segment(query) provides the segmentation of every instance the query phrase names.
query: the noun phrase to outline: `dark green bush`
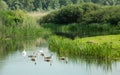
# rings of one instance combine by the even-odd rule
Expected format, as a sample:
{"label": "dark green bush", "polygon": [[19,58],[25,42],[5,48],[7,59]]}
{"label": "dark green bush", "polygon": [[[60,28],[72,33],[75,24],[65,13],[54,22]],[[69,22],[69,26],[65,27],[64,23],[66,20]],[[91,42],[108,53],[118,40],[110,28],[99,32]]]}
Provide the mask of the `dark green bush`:
{"label": "dark green bush", "polygon": [[118,7],[114,6],[112,7],[103,7],[103,8],[96,11],[91,11],[91,12],[84,15],[83,21],[86,23],[109,23],[113,25],[117,25],[120,20],[120,16],[119,18],[120,14],[119,11],[120,13],[120,11]]}
{"label": "dark green bush", "polygon": [[62,9],[55,12],[53,12],[42,18],[43,19],[39,22],[46,23],[54,23],[65,24],[78,22],[78,18],[79,19],[81,20],[83,15],[83,9],[81,9],[79,5],[71,5],[69,6],[63,7]]}
{"label": "dark green bush", "polygon": [[108,21],[110,23],[114,25],[117,25],[119,23],[120,19],[120,6],[116,6],[112,7],[108,9],[109,13],[107,13],[111,16],[110,17]]}
{"label": "dark green bush", "polygon": [[55,23],[57,19],[55,19],[55,18],[58,13],[58,11],[54,11],[56,12],[51,12],[51,13],[45,16],[41,19],[40,18],[40,23]]}
{"label": "dark green bush", "polygon": [[110,17],[107,11],[106,11],[102,9],[101,9],[97,11],[93,11],[84,15],[83,21],[86,23],[106,23]]}
{"label": "dark green bush", "polygon": [[58,16],[57,14],[56,19],[58,19],[56,23],[74,23],[78,22],[78,18],[79,19],[81,20],[83,15],[83,9],[80,8],[80,6],[74,5],[70,6],[65,7],[58,11]]}
{"label": "dark green bush", "polygon": [[72,5],[64,7],[61,9],[57,11],[55,11],[51,13],[46,16],[44,16],[41,20],[41,22],[46,23],[53,23],[62,24],[77,23],[91,24],[94,23],[103,23],[101,24],[105,23],[114,25],[118,25],[118,24],[120,20],[120,9],[119,11],[120,6],[101,6],[100,8],[100,5],[98,5],[90,3],[85,3],[87,4],[77,5]]}
{"label": "dark green bush", "polygon": [[100,7],[100,6],[95,4],[89,3],[85,4],[79,5],[72,5],[64,7],[61,9],[57,11],[51,13],[43,17],[40,22],[47,23],[56,23],[61,24],[76,23],[81,23],[83,21],[83,17],[86,13],[90,13],[89,12],[98,10]]}
{"label": "dark green bush", "polygon": [[84,11],[84,14],[88,13],[92,11],[97,11],[95,10],[101,9],[101,6],[96,4],[90,3],[85,3],[81,5],[81,7]]}

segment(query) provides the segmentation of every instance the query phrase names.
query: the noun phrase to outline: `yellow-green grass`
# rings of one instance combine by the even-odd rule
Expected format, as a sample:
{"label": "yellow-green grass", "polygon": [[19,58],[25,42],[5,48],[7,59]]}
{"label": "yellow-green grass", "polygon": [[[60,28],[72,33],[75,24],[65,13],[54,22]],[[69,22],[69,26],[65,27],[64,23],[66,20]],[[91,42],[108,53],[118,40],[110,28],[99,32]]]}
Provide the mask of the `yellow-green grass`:
{"label": "yellow-green grass", "polygon": [[82,39],[76,38],[76,40],[74,41],[79,42],[77,41],[84,42],[91,42],[99,44],[107,43],[112,44],[112,47],[115,48],[120,48],[120,34],[118,35],[106,35],[102,36],[90,37],[80,38]]}

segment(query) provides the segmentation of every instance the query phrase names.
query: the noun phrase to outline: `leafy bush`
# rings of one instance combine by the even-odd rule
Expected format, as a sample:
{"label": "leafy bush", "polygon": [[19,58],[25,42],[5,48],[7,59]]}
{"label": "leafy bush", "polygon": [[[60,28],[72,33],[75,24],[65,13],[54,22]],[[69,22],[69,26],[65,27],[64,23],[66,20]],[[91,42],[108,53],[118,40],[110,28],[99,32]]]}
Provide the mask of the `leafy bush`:
{"label": "leafy bush", "polygon": [[46,23],[51,23],[64,24],[75,23],[79,23],[83,24],[82,23],[86,24],[99,23],[106,23],[114,25],[118,25],[118,24],[120,20],[120,16],[119,18],[120,14],[120,9],[119,11],[120,6],[101,6],[100,8],[100,5],[98,5],[90,3],[85,3],[87,4],[77,5],[72,5],[64,7],[61,9],[57,11],[55,11],[45,16],[41,19],[41,22]]}
{"label": "leafy bush", "polygon": [[115,6],[113,7],[105,7],[101,9],[96,11],[92,11],[89,13],[85,14],[83,19],[85,23],[109,23],[115,25],[117,25],[120,20],[120,16],[119,18],[120,14],[119,11],[120,13],[120,11],[118,7],[120,6]]}
{"label": "leafy bush", "polygon": [[72,5],[73,6],[69,6],[65,7],[58,11],[58,16],[57,14],[56,19],[58,19],[56,23],[73,23],[78,22],[78,18],[79,19],[81,20],[83,15],[83,9],[80,8],[80,6]]}
{"label": "leafy bush", "polygon": [[58,23],[63,24],[63,23],[67,24],[68,23],[72,23],[77,22],[78,18],[82,17],[83,13],[83,11],[79,6],[73,5],[71,6],[63,7],[62,9],[51,13],[47,15],[40,20],[40,22],[45,23]]}
{"label": "leafy bush", "polygon": [[54,23],[55,23],[57,19],[55,19],[55,18],[58,13],[58,11],[54,11],[56,12],[51,12],[51,13],[41,18],[43,19],[40,19],[40,23],[51,23],[49,22]]}
{"label": "leafy bush", "polygon": [[84,14],[88,13],[92,11],[97,11],[95,10],[101,9],[101,6],[96,4],[90,3],[85,3],[81,5],[81,7],[84,11]]}
{"label": "leafy bush", "polygon": [[76,5],[72,5],[64,7],[57,11],[55,11],[43,17],[40,21],[40,22],[45,23],[55,23],[62,24],[75,23],[79,23],[77,22],[81,23],[83,18],[83,15],[93,10],[98,10],[96,9],[100,8],[98,5],[90,3],[91,4],[86,3],[88,4]]}

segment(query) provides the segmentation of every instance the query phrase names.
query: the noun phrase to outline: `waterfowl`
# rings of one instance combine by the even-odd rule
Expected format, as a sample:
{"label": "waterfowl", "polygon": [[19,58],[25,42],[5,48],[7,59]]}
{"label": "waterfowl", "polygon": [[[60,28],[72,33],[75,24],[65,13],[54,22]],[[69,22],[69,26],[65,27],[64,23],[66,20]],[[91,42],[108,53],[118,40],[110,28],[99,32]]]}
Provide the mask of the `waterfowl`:
{"label": "waterfowl", "polygon": [[27,54],[27,53],[24,49],[22,52],[22,54],[25,58]]}
{"label": "waterfowl", "polygon": [[44,61],[49,62],[53,61],[52,60],[52,53],[51,55],[47,57],[45,55],[44,57]]}
{"label": "waterfowl", "polygon": [[47,57],[44,56],[44,61],[49,62],[50,62],[50,67],[52,64],[52,60],[53,62],[52,57],[52,53],[51,56]]}
{"label": "waterfowl", "polygon": [[52,59],[52,53],[51,55],[47,57],[45,56],[44,55],[44,60],[48,60]]}
{"label": "waterfowl", "polygon": [[66,60],[66,58],[65,57],[61,57],[58,59],[62,60]]}
{"label": "waterfowl", "polygon": [[48,62],[52,61],[52,59],[44,59],[44,61]]}
{"label": "waterfowl", "polygon": [[34,57],[31,57],[31,61],[36,61],[37,57],[36,59],[36,56],[32,56]]}
{"label": "waterfowl", "polygon": [[65,61],[67,65],[68,62],[66,57],[59,57],[59,59]]}
{"label": "waterfowl", "polygon": [[36,58],[38,56],[32,55],[28,55],[28,57],[32,58]]}
{"label": "waterfowl", "polygon": [[33,57],[31,57],[31,61],[35,62],[36,65],[36,63],[37,57],[35,56]]}
{"label": "waterfowl", "polygon": [[44,52],[45,51],[41,50],[38,52],[42,55],[40,56],[44,56]]}

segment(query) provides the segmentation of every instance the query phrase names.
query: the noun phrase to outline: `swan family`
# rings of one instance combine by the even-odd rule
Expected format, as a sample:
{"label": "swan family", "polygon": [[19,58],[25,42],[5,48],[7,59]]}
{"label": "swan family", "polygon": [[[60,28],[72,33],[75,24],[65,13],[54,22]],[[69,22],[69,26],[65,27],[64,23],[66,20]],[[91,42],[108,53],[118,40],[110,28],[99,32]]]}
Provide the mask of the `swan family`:
{"label": "swan family", "polygon": [[[50,62],[50,65],[52,65],[53,58],[53,54],[50,54],[50,56],[46,56],[44,50],[43,49],[35,52],[33,54],[29,55],[27,55],[27,52],[25,50],[25,48],[22,52],[23,57],[27,57],[30,58],[31,61],[35,62],[36,65],[36,61],[38,57],[36,56],[41,55],[42,56],[44,61],[46,62]],[[58,58],[62,61],[65,61],[67,64],[67,60],[66,57],[63,56],[61,57]]]}

